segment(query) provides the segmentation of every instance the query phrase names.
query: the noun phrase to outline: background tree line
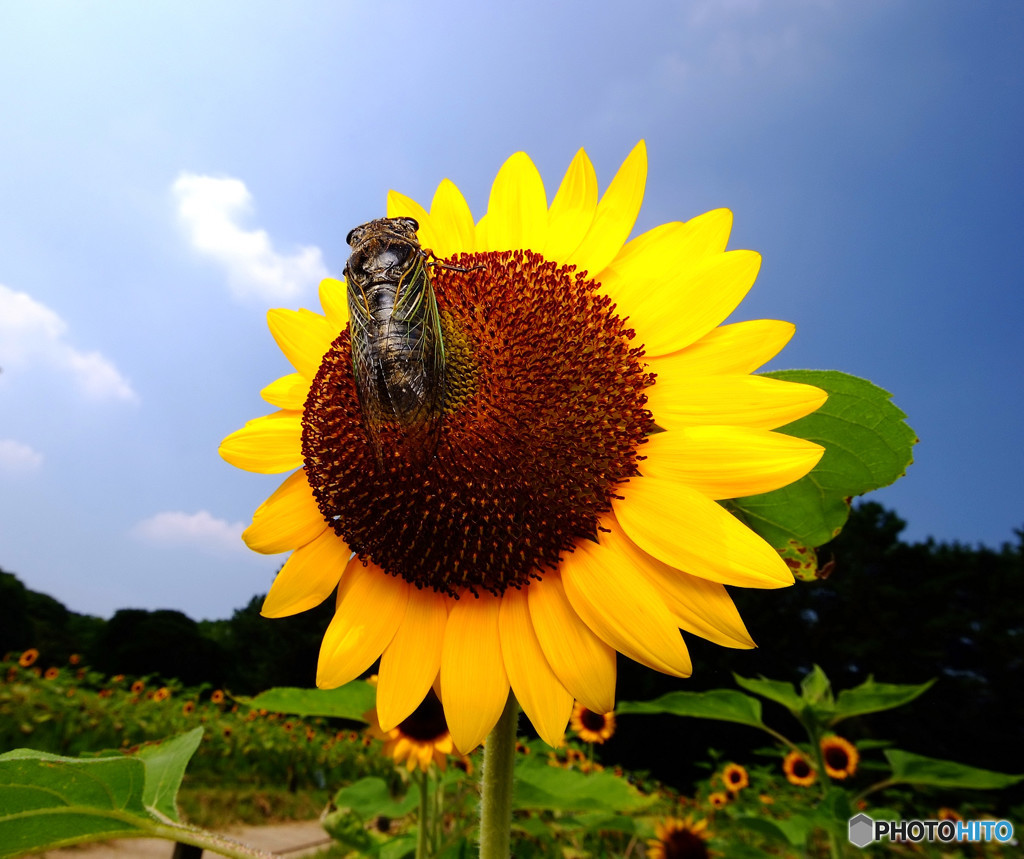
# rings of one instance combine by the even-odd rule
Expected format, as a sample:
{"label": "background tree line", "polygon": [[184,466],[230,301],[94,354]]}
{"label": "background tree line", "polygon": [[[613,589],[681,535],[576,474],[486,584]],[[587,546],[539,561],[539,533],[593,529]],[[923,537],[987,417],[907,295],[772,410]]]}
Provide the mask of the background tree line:
{"label": "background tree line", "polygon": [[[693,677],[683,682],[640,667],[619,656],[619,700],[649,699],[675,689],[701,690],[733,686],[732,673],[798,682],[814,663],[822,665],[837,690],[863,682],[872,673],[880,682],[919,683],[938,677],[936,685],[908,708],[848,722],[842,728],[853,740],[880,736],[907,750],[1007,772],[1024,772],[1024,530],[999,550],[930,541],[911,545],[899,540],[906,523],[879,505],[870,501],[855,508],[841,536],[818,551],[821,562],[836,562],[828,578],[773,591],[733,590],[734,598],[759,648],[751,651],[727,650],[687,636],[695,668]],[[38,647],[44,664],[62,664],[72,652],[81,654],[84,662],[107,674],[156,675],[191,685],[207,682],[240,694],[251,694],[276,685],[312,685],[320,640],[332,614],[333,600],[295,617],[268,621],[258,615],[263,596],[255,596],[229,619],[198,622],[175,610],[121,609],[108,621],[71,612],[54,598],[27,589],[14,575],[0,571],[0,653]],[[763,744],[760,735],[740,726],[656,716],[632,716],[604,750],[604,756],[681,786],[703,774],[693,765],[706,759],[709,746],[738,757]],[[768,703],[765,719],[787,730],[785,711]]]}

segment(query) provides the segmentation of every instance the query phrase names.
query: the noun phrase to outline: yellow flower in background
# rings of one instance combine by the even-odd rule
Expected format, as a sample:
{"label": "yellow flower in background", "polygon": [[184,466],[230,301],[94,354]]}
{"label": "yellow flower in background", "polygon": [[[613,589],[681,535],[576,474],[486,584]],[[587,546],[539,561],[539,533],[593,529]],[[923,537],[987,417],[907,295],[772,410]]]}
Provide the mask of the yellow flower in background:
{"label": "yellow flower in background", "polygon": [[387,216],[416,218],[420,244],[449,265],[430,268],[444,335],[446,360],[444,414],[435,456],[422,466],[374,457],[353,382],[345,283],[328,278],[319,288],[323,313],[272,309],[268,316],[273,336],[296,371],[270,384],[261,395],[279,410],[251,421],[222,441],[221,456],[238,467],[261,473],[293,472],[258,510],[243,537],[252,550],[267,553],[292,552],[267,595],[262,614],[278,618],[311,609],[337,590],[336,612],[321,646],[316,683],[331,688],[352,681],[380,658],[377,713],[385,732],[411,715],[439,676],[439,694],[456,748],[468,753],[494,727],[511,690],[545,742],[560,743],[575,700],[596,714],[614,709],[616,651],[656,670],[685,678],[693,669],[680,629],[732,648],[754,646],[725,586],[776,588],[794,581],[780,554],[716,502],[777,489],[808,473],[822,455],[820,446],[772,431],[819,408],[826,395],[814,387],[750,375],[779,352],[794,332],[790,323],[762,319],[721,326],[752,285],[761,261],[754,251],[725,250],[733,218],[726,209],[657,227],[628,242],[642,200],[647,173],[644,143],[634,148],[600,199],[594,169],[583,150],[576,155],[549,207],[540,175],[524,152],[511,156],[494,180],[487,213],[476,223],[460,191],[447,179],[440,184],[429,211],[399,193],[389,193]]}
{"label": "yellow flower in background", "polygon": [[821,743],[822,756],[826,774],[833,779],[843,780],[855,774],[859,760],[859,754],[853,744],[843,738],[834,735],[822,738]]}
{"label": "yellow flower in background", "polygon": [[749,785],[749,777],[745,768],[737,764],[729,764],[724,769],[722,775],[722,779],[727,789],[731,792],[736,792]]}
{"label": "yellow flower in background", "polygon": [[706,859],[710,854],[707,843],[709,835],[706,820],[695,821],[692,816],[684,819],[676,818],[668,818],[658,823],[655,828],[655,838],[647,841],[646,856],[650,859]]}
{"label": "yellow flower in background", "polygon": [[570,721],[573,729],[583,742],[603,744],[607,739],[612,737],[615,731],[615,717],[613,712],[603,713],[597,713],[590,710],[581,704],[578,703],[574,706]]}
{"label": "yellow flower in background", "polygon": [[40,655],[38,649],[34,648],[29,648],[22,653],[18,661],[20,666],[25,667],[30,667],[37,661]]}
{"label": "yellow flower in background", "polygon": [[441,770],[446,770],[448,755],[457,755],[445,718],[444,710],[435,693],[431,690],[412,714],[389,731],[382,730],[375,712],[369,713],[370,734],[385,741],[384,753],[400,765],[404,764],[410,772],[418,767],[424,772],[428,770],[431,763],[436,763]]}
{"label": "yellow flower in background", "polygon": [[730,797],[729,793],[725,791],[716,791],[708,794],[708,800],[711,806],[716,809],[720,809],[729,803]]}
{"label": "yellow flower in background", "polygon": [[794,750],[787,754],[783,762],[783,769],[788,781],[792,784],[805,787],[813,784],[816,779],[816,772],[805,756],[801,753]]}

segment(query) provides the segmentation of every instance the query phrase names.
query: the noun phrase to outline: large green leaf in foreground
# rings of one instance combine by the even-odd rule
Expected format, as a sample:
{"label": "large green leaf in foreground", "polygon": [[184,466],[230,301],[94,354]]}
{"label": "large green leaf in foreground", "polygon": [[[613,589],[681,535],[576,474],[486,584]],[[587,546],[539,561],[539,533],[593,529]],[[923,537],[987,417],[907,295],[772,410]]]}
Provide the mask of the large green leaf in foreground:
{"label": "large green leaf in foreground", "polygon": [[891,402],[891,394],[867,380],[836,371],[789,370],[766,373],[767,377],[814,385],[828,392],[828,401],[816,412],[780,428],[779,432],[813,441],[825,447],[825,453],[816,467],[799,481],[774,491],[727,502],[727,507],[776,548],[798,550],[822,545],[837,536],[848,517],[850,498],[891,484],[903,474],[912,461],[912,448],[918,438],[905,421],[906,415]]}
{"label": "large green leaf in foreground", "polygon": [[167,837],[164,822],[178,818],[174,802],[186,765],[203,737],[201,727],[188,733],[151,746],[134,757],[121,755],[84,759],[63,757],[24,748],[0,755],[0,857],[12,857],[78,843],[117,837],[152,835]]}

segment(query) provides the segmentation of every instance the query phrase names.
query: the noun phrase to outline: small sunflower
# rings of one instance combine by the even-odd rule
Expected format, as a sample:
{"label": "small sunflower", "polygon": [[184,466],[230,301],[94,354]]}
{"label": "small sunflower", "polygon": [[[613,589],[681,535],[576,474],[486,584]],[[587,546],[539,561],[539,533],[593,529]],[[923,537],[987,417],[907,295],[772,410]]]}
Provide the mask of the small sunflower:
{"label": "small sunflower", "polygon": [[731,792],[737,792],[749,785],[749,777],[745,768],[737,764],[729,764],[724,769],[722,775],[722,779],[727,789]]}
{"label": "small sunflower", "polygon": [[162,702],[171,697],[171,692],[169,688],[165,687],[161,687],[153,693],[153,702]]}
{"label": "small sunflower", "polygon": [[379,450],[369,441],[353,375],[346,285],[330,278],[319,287],[323,312],[271,310],[270,331],[296,371],[270,384],[261,395],[279,411],[253,420],[223,440],[219,453],[234,466],[261,473],[293,472],[257,510],[243,538],[255,552],[291,553],[262,606],[265,617],[281,617],[312,609],[337,590],[335,615],[321,644],[316,683],[333,688],[360,676],[380,657],[377,712],[385,731],[411,716],[439,675],[440,699],[457,748],[468,753],[495,725],[511,690],[545,742],[560,743],[575,699],[597,714],[614,710],[616,651],[659,671],[685,678],[693,669],[680,629],[732,648],[754,646],[725,586],[775,588],[792,584],[793,575],[777,551],[716,502],[782,488],[810,471],[823,453],[819,445],[772,431],[819,408],[827,396],[818,388],[750,374],[780,351],[795,330],[789,323],[764,319],[721,326],[754,283],[761,257],[750,250],[725,251],[733,216],[725,209],[655,228],[627,242],[643,198],[647,164],[642,141],[630,154],[599,200],[594,167],[580,149],[549,207],[540,175],[524,152],[511,156],[494,180],[487,213],[475,223],[464,197],[448,179],[441,182],[429,212],[409,198],[390,192],[386,215],[416,220],[419,242],[442,264],[430,267],[445,352],[443,415],[433,457],[414,464],[397,449]]}
{"label": "small sunflower", "polygon": [[210,701],[214,704],[222,704],[225,700],[225,693],[219,689],[215,689],[211,694]]}
{"label": "small sunflower", "polygon": [[60,673],[58,668],[52,666],[47,668],[43,675],[45,680],[52,680],[58,678]]}
{"label": "small sunflower", "polygon": [[828,776],[837,780],[843,780],[855,774],[859,760],[859,754],[853,744],[843,738],[834,735],[826,737],[821,740],[821,748],[825,771]]}
{"label": "small sunflower", "polygon": [[730,797],[728,793],[724,791],[716,791],[709,794],[708,799],[709,803],[716,809],[719,809],[725,806],[729,801]]}
{"label": "small sunflower", "polygon": [[20,666],[28,668],[33,665],[38,659],[40,654],[37,648],[29,648],[22,653],[18,661]]}
{"label": "small sunflower", "polygon": [[145,684],[142,680],[137,680],[131,684],[130,690],[133,694],[138,695],[142,693],[145,689]]}
{"label": "small sunflower", "polygon": [[194,713],[196,706],[194,701],[189,700],[184,703],[182,707],[182,715],[188,716]]}
{"label": "small sunflower", "polygon": [[571,726],[583,742],[603,744],[607,739],[612,737],[615,731],[615,719],[614,712],[602,713],[597,713],[588,709],[582,703],[578,703],[574,706],[571,718]]}
{"label": "small sunflower", "polygon": [[790,783],[799,786],[808,786],[814,783],[816,779],[816,772],[805,756],[794,749],[788,753],[783,762],[783,769],[787,779]]}
{"label": "small sunflower", "polygon": [[418,767],[425,773],[433,761],[442,770],[446,769],[448,755],[456,754],[454,744],[445,719],[445,711],[435,693],[431,689],[421,703],[410,716],[388,731],[382,729],[374,711],[370,715],[370,734],[384,741],[384,754],[393,758],[396,764],[405,764],[410,772]]}
{"label": "small sunflower", "polygon": [[82,659],[81,655],[76,653],[72,653],[69,657],[69,665],[76,666],[80,664]]}
{"label": "small sunflower", "polygon": [[668,818],[658,823],[655,828],[655,838],[647,841],[646,856],[650,859],[707,859],[710,855],[707,842],[709,836],[706,820],[694,821],[692,816],[684,819],[676,818]]}

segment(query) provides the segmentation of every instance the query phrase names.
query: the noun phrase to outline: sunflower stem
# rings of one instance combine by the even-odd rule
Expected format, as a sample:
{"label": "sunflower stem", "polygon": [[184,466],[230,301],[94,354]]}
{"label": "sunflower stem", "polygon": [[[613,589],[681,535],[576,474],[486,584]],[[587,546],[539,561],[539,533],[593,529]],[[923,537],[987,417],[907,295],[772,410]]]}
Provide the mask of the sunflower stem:
{"label": "sunflower stem", "polygon": [[430,823],[428,811],[428,775],[424,772],[417,778],[419,790],[418,828],[416,852],[416,859],[426,859],[430,855],[428,838],[430,831]]}
{"label": "sunflower stem", "polygon": [[487,738],[484,749],[481,783],[480,859],[507,859],[510,855],[510,835],[516,732],[519,708],[514,696],[510,691],[503,713]]}

